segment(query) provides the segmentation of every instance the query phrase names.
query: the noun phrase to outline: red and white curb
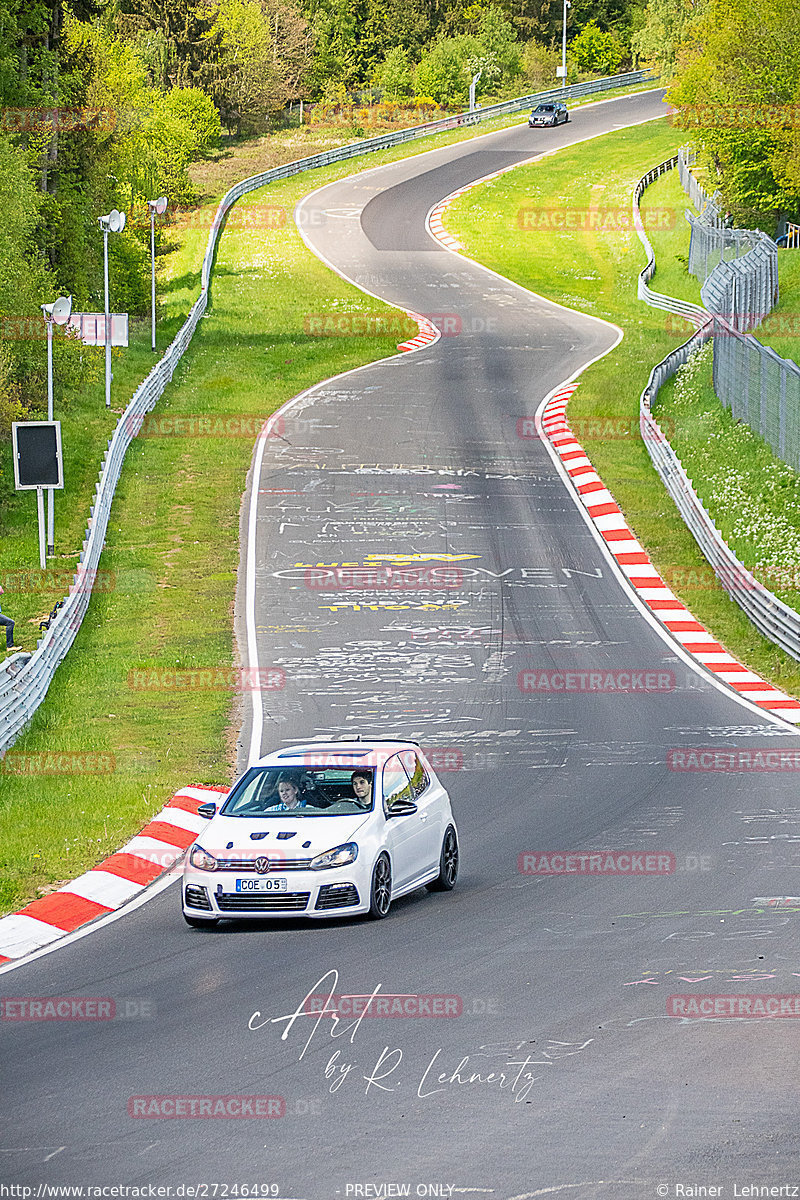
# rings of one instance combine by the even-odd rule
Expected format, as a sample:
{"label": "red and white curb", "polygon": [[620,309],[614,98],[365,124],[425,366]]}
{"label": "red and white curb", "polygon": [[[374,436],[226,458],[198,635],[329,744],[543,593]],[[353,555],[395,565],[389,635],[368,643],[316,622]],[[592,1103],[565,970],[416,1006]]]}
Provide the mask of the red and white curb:
{"label": "red and white curb", "polygon": [[442,218],[445,210],[449,203],[464,193],[469,188],[463,188],[447,197],[434,207],[428,215],[428,224],[429,230],[435,238],[449,249],[455,251],[463,251],[463,245],[445,229]]}
{"label": "red and white curb", "polygon": [[646,552],[629,527],[619,507],[593,467],[584,449],[574,436],[565,415],[569,397],[578,385],[576,380],[559,387],[549,401],[541,414],[541,427],[558,455],[588,514],[629,583],[656,617],[685,650],[741,697],[791,723],[800,724],[800,701],[783,692],[738,661],[725,650],[675,595],[658,573]]}
{"label": "red and white curb", "polygon": [[81,876],[55,891],[32,902],[18,912],[0,918],[0,965],[23,957],[38,950],[97,918],[105,916],[127,903],[178,861],[206,823],[197,813],[199,806],[229,789],[187,787],[176,793],[158,815],[121,849]]}
{"label": "red and white curb", "polygon": [[512,164],[474,181],[451,193],[435,205],[428,214],[426,224],[431,235],[448,249],[457,252],[463,252],[464,247],[456,238],[445,229],[443,222],[444,212],[451,203],[474,188],[484,184],[519,167],[538,160],[554,151],[546,151],[535,156],[531,160]]}
{"label": "red and white curb", "polygon": [[419,326],[419,333],[413,338],[397,345],[397,349],[402,352],[412,351],[436,342],[440,336],[440,332],[433,323],[424,316],[414,313],[408,313]]}

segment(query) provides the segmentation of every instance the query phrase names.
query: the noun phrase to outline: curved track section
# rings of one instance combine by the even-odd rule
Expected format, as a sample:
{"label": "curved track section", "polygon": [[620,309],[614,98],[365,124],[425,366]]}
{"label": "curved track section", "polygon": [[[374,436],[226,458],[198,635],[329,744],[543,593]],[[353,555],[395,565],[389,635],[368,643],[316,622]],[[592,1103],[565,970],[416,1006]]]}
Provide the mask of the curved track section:
{"label": "curved track section", "polygon": [[[21,1183],[276,1185],[278,1197],[312,1200],[400,1195],[517,1197],[559,1192],[621,1200],[675,1193],[675,1184],[786,1184],[797,1161],[797,1073],[785,1070],[797,1040],[791,1020],[691,1020],[668,1016],[671,994],[783,994],[797,991],[795,883],[800,824],[793,774],[671,770],[670,750],[704,746],[736,753],[799,747],[781,723],[716,688],[647,620],[573,501],[542,442],[525,434],[546,395],[617,341],[618,330],[553,305],[445,252],[424,232],[424,215],[442,196],[508,162],[660,114],[659,96],[647,94],[581,109],[571,126],[539,134],[519,127],[330,184],[303,203],[320,215],[313,249],[365,290],[432,318],[446,334],[434,345],[323,383],[286,408],[283,441],[270,438],[257,462],[249,543],[253,638],[259,663],[286,671],[286,688],[267,694],[258,725],[244,730],[242,756],[261,744],[360,732],[420,738],[444,772],[459,818],[465,868],[453,894],[409,896],[381,923],[255,925],[203,933],[182,928],[172,888],[115,925],[1,977],[4,996],[106,996],[128,1020],[1,1023],[7,1117],[0,1147],[5,1179]],[[162,1119],[129,1115],[133,1097],[219,1095],[282,1096],[286,1114],[278,1119]],[[410,1017],[289,1021],[309,992],[369,996],[378,985]],[[603,871],[562,874],[568,853],[599,856]],[[665,874],[629,873],[650,854],[676,867]]]}

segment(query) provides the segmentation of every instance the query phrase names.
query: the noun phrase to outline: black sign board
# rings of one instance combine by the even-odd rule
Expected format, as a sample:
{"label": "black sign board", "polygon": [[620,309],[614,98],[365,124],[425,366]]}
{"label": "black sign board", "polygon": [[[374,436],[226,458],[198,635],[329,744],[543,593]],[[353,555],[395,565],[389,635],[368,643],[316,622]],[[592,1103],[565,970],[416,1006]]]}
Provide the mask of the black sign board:
{"label": "black sign board", "polygon": [[40,487],[62,489],[64,485],[61,446],[61,430],[59,421],[37,421],[33,422],[16,422],[12,424],[12,434],[15,480],[16,490],[34,489]]}

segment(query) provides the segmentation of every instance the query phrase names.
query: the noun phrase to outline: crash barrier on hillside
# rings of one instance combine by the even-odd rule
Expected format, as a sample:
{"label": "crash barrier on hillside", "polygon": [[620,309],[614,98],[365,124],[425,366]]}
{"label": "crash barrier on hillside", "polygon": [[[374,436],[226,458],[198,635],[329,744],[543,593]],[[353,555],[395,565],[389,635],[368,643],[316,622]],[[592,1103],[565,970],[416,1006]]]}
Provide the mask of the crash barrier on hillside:
{"label": "crash barrier on hillside", "polygon": [[[763,324],[779,298],[777,247],[773,240],[760,231],[726,229],[704,224],[705,217],[696,218],[686,213],[692,227],[692,246],[696,246],[699,230],[710,240],[737,237],[739,249],[747,244],[750,248],[737,261],[721,261],[705,280],[700,292],[706,310],[715,317],[711,332],[714,338],[713,386],[720,401],[769,443],[775,454],[794,469],[800,471],[800,369],[793,360],[784,359],[746,332]],[[678,155],[679,174],[689,195],[693,195],[690,151],[683,150]],[[798,331],[796,317],[776,315],[772,323],[773,332],[796,336]],[[695,179],[701,201],[706,202],[708,197]],[[719,253],[725,247],[718,241]]]}
{"label": "crash barrier on hillside", "polygon": [[103,460],[78,566],[68,596],[38,643],[34,654],[18,653],[0,665],[0,755],[12,744],[43,700],[57,668],[72,645],[87,609],[104,544],[111,505],[128,447],[170,380],[205,312],[218,236],[231,206],[248,192],[305,171],[326,166],[461,126],[474,125],[491,118],[526,109],[547,100],[577,98],[646,82],[654,78],[649,70],[642,70],[523,96],[491,106],[376,136],[291,162],[237,183],[220,201],[211,227],[201,273],[201,292],[190,311],[189,316],[167,351],[136,391],[116,427]]}
{"label": "crash barrier on hillside", "polygon": [[[777,304],[779,298],[777,245],[769,236],[758,231],[746,231],[753,234],[752,248],[741,258],[733,262],[721,262],[711,273],[701,287],[701,297],[707,310],[720,315],[740,333],[758,327]],[[693,224],[693,237],[696,228]]]}
{"label": "crash barrier on hillside", "polygon": [[[800,615],[770,592],[738,559],[723,538],[695,490],[672,446],[650,410],[661,386],[710,339],[714,338],[714,383],[718,397],[728,396],[735,415],[752,425],[749,414],[758,414],[761,424],[777,431],[779,440],[800,444],[800,369],[793,363],[779,358],[750,335],[739,333],[722,317],[697,310],[703,317],[695,334],[654,367],[640,399],[640,431],[655,468],[691,532],[726,592],[742,609],[761,633],[800,662]],[[656,265],[653,250],[643,231],[638,203],[647,185],[677,162],[670,159],[644,176],[634,189],[634,223],[647,252],[651,278]],[[738,410],[733,406],[738,387],[746,390],[737,400]],[[750,385],[755,364],[758,370],[751,390]],[[772,371],[763,364],[774,359]],[[651,303],[639,290],[640,297]]]}
{"label": "crash barrier on hillside", "polygon": [[701,295],[707,311],[720,314],[742,333],[757,326],[778,302],[777,244],[763,231],[731,228],[719,211],[717,195],[709,196],[690,169],[695,160],[694,151],[685,147],[678,151],[677,163],[681,184],[700,215],[686,211],[685,216],[691,227],[688,271],[702,283]]}

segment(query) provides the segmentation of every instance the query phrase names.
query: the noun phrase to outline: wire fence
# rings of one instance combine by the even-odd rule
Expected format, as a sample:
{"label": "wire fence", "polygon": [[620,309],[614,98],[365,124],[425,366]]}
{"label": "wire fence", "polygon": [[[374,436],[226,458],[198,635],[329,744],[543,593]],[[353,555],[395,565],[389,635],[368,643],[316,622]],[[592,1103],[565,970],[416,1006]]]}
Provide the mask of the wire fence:
{"label": "wire fence", "polygon": [[[794,469],[800,471],[800,369],[794,361],[782,358],[747,333],[761,324],[779,300],[777,244],[761,231],[727,229],[718,224],[715,196],[709,197],[690,169],[695,156],[684,148],[678,153],[678,168],[682,184],[696,206],[700,202],[701,217],[686,214],[691,226],[690,269],[694,250],[696,275],[706,278],[700,291],[703,303],[714,319],[710,330],[714,338],[713,371],[714,389],[721,402],[769,443],[775,454]],[[701,259],[704,269],[716,256],[717,264],[706,277],[700,271]],[[736,254],[748,247],[736,261],[724,261],[723,254]]]}
{"label": "wire fence", "polygon": [[[650,458],[691,533],[729,596],[738,604],[761,633],[800,662],[800,614],[780,600],[754,577],[728,546],[696,492],[681,463],[650,409],[662,385],[712,337],[714,352],[714,387],[717,395],[737,418],[758,430],[783,460],[800,471],[800,368],[790,360],[784,360],[749,334],[738,331],[724,316],[696,309],[693,319],[700,326],[690,339],[654,367],[640,399],[640,430]],[[655,270],[655,255],[642,227],[638,201],[649,183],[677,165],[683,182],[686,161],[680,155],[654,168],[636,184],[633,201],[634,223],[648,254],[648,262],[640,277],[639,296],[647,303],[663,309],[671,299],[642,288],[642,275],[651,278]],[[700,185],[694,180],[701,206],[708,197]],[[683,186],[691,196],[692,186],[687,179]],[[755,260],[748,254],[741,263]]]}
{"label": "wire fence", "polygon": [[680,180],[684,190],[689,197],[698,213],[704,216],[709,224],[714,223],[722,224],[722,220],[719,216],[717,202],[718,192],[709,195],[690,168],[696,163],[696,152],[690,147],[684,147],[679,150],[677,158],[677,164]]}
{"label": "wire fence", "polygon": [[685,216],[691,227],[688,271],[702,283],[701,295],[707,311],[722,315],[741,332],[756,327],[779,301],[777,247],[773,239],[761,231],[732,228],[719,210],[718,193],[708,194],[691,169],[695,162],[695,151],[685,147],[679,151],[677,164],[681,182],[699,215],[686,211]]}
{"label": "wire fence", "polygon": [[795,470],[800,472],[800,368],[794,361],[782,358],[751,335],[738,332],[731,324],[719,317],[714,318],[713,388],[723,404],[730,409],[734,417],[759,433],[777,456]]}
{"label": "wire fence", "polygon": [[649,70],[640,70],[516,98],[495,105],[368,138],[283,165],[237,183],[220,201],[209,235],[201,276],[201,291],[187,319],[165,354],[137,389],[115,429],[103,461],[77,570],[68,596],[64,598],[33,654],[20,652],[0,664],[0,755],[14,742],[42,702],[57,669],[73,643],[87,610],[103,547],[111,506],[128,447],[138,432],[146,414],[152,410],[171,378],[206,310],[218,235],[229,208],[244,195],[271,182],[461,126],[473,125],[503,114],[520,111],[552,98],[576,98],[644,83],[654,78]]}
{"label": "wire fence", "polygon": [[640,399],[640,430],[651,459],[686,524],[728,595],[739,605],[760,632],[796,660],[800,661],[800,615],[769,591],[741,562],[727,544],[696,492],[681,463],[651,411],[651,405],[661,387],[712,335],[711,321],[654,368]]}

